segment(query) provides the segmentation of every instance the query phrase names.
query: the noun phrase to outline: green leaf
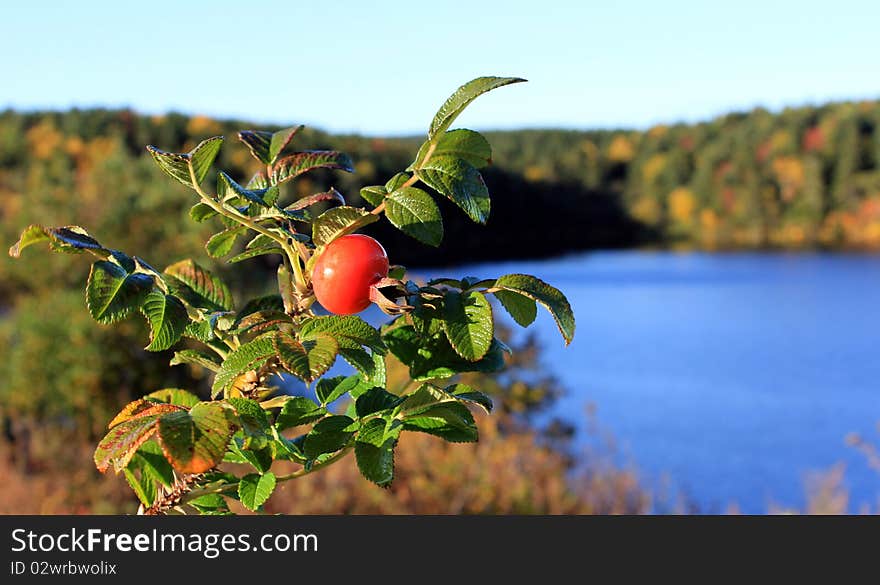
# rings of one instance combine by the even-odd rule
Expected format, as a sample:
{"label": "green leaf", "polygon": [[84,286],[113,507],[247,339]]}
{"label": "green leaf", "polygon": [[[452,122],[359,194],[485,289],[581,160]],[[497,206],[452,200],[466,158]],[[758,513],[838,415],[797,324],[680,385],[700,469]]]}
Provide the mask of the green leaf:
{"label": "green leaf", "polygon": [[481,77],[470,81],[457,89],[442,105],[435,116],[430,126],[428,134],[429,138],[433,138],[439,134],[447,130],[452,123],[465,108],[475,99],[482,94],[492,90],[509,84],[526,81],[525,79],[508,77]]}
{"label": "green leaf", "polygon": [[228,259],[227,258],[227,263],[237,263],[252,258],[263,255],[274,254],[283,255],[283,249],[277,246],[266,246],[266,247],[250,249],[243,252]]}
{"label": "green leaf", "polygon": [[279,294],[272,294],[248,300],[238,313],[237,319],[233,326],[237,326],[247,315],[261,311],[275,311],[284,312],[284,307],[283,300]]}
{"label": "green leaf", "polygon": [[489,216],[491,207],[488,190],[480,174],[475,167],[465,160],[450,156],[438,156],[432,158],[416,171],[417,176],[428,186],[450,199],[457,205],[475,222],[485,224]]}
{"label": "green leaf", "polygon": [[495,287],[523,295],[539,303],[549,311],[556,322],[557,326],[567,345],[572,341],[575,330],[575,318],[569,302],[560,291],[543,281],[533,276],[522,274],[509,274],[496,279]]}
{"label": "green leaf", "polygon": [[384,352],[373,351],[372,354],[361,348],[340,347],[339,355],[355,369],[366,377],[370,379],[380,376],[384,376],[385,371],[384,356]]}
{"label": "green leaf", "polygon": [[274,339],[275,348],[284,368],[291,373],[309,383],[324,374],[334,363],[338,350],[338,344],[335,338],[326,333],[320,332],[299,341],[287,333],[276,332]]}
{"label": "green leaf", "polygon": [[283,406],[276,419],[276,427],[279,431],[298,426],[310,423],[323,417],[327,413],[326,409],[317,405],[312,401],[304,397],[291,397]]}
{"label": "green leaf", "polygon": [[491,148],[487,140],[477,132],[465,129],[458,129],[441,134],[437,142],[427,141],[421,146],[412,168],[418,168],[422,163],[432,143],[436,145],[431,156],[440,156],[447,155],[465,160],[478,169],[485,167],[491,163]]}
{"label": "green leaf", "polygon": [[150,478],[146,477],[142,474],[140,480],[132,470],[133,462],[128,467],[122,470],[124,474],[125,478],[139,500],[145,506],[151,506],[157,493],[157,488],[154,481]]}
{"label": "green leaf", "polygon": [[190,258],[168,266],[164,271],[165,274],[175,278],[169,283],[174,293],[191,306],[212,311],[229,311],[233,309],[234,305],[232,294],[222,279],[195,263]]}
{"label": "green leaf", "polygon": [[323,378],[319,380],[316,386],[316,396],[322,405],[328,405],[359,385],[362,378],[358,375],[352,375],[347,377],[343,376],[338,376],[331,378]]}
{"label": "green leaf", "polygon": [[378,331],[357,315],[340,315],[338,316],[322,316],[311,318],[303,322],[301,329],[302,336],[307,337],[322,332],[329,333],[338,340],[340,347],[357,348],[361,346],[366,346],[375,351],[384,352],[386,348]]}
{"label": "green leaf", "polygon": [[490,413],[493,409],[493,403],[491,398],[485,393],[475,390],[469,386],[464,384],[454,384],[445,388],[445,392],[457,399],[462,400],[479,405],[486,413]]}
{"label": "green leaf", "polygon": [[267,416],[260,404],[252,400],[245,398],[230,398],[226,401],[232,405],[238,415],[242,430],[247,438],[244,446],[247,448],[258,449],[266,444],[272,437],[270,433],[271,425]]}
{"label": "green leaf", "polygon": [[361,198],[375,207],[381,204],[387,194],[387,190],[382,186],[369,186],[361,188],[360,192]]}
{"label": "green leaf", "polygon": [[98,261],[93,264],[89,275],[86,293],[87,304],[91,315],[98,323],[107,324],[115,322],[125,317],[140,306],[149,292],[153,285],[153,279],[145,274],[137,273],[130,274],[123,268],[117,264],[107,261]]}
{"label": "green leaf", "polygon": [[438,207],[430,195],[419,189],[411,187],[397,191],[385,200],[386,204],[385,212],[386,216],[393,225],[408,235],[428,245],[437,246],[441,243],[443,236],[442,216]]}
{"label": "green leaf", "polygon": [[245,226],[242,225],[230,228],[215,234],[208,240],[205,247],[209,255],[214,258],[220,258],[229,254],[232,250],[237,239],[241,236],[245,234],[248,228]]}
{"label": "green leaf", "polygon": [[272,140],[272,133],[263,131],[253,131],[245,130],[238,133],[239,140],[245,144],[256,159],[265,164],[269,164],[272,160],[270,153],[270,147]]}
{"label": "green leaf", "polygon": [[472,415],[465,405],[455,402],[446,402],[428,408],[414,415],[406,416],[403,420],[403,430],[423,432],[440,437],[449,442],[476,442],[478,438],[478,430]]}
{"label": "green leaf", "polygon": [[368,420],[359,432],[355,444],[355,455],[357,464],[360,471],[365,478],[381,486],[387,486],[393,480],[394,470],[394,451],[401,429],[399,425],[395,425],[381,418]]}
{"label": "green leaf", "polygon": [[145,397],[146,399],[153,400],[160,402],[190,408],[199,402],[199,398],[190,392],[182,389],[172,388],[166,388],[149,393]]}
{"label": "green leaf", "polygon": [[200,402],[187,411],[177,411],[160,417],[158,427],[158,438],[166,457],[178,473],[204,473],[221,462],[228,443],[235,430],[235,415],[231,408],[216,402]]}
{"label": "green leaf", "polygon": [[173,469],[170,464],[165,458],[160,446],[155,440],[149,440],[142,445],[136,453],[133,460],[136,460],[139,467],[145,474],[166,487],[170,487],[174,482],[174,476]]}
{"label": "green leaf", "polygon": [[368,390],[358,397],[355,404],[355,411],[358,417],[363,417],[385,410],[393,409],[404,401],[405,398],[393,394],[382,388],[375,387]]}
{"label": "green leaf", "polygon": [[243,187],[226,174],[222,170],[218,175],[217,192],[220,199],[224,201],[237,198],[242,198],[252,203],[254,203],[264,208],[269,208],[272,206],[263,197],[266,193],[267,189],[255,190],[250,190]]}
{"label": "green leaf", "polygon": [[238,323],[235,333],[239,335],[250,333],[260,333],[272,329],[277,329],[280,324],[289,324],[293,322],[293,318],[283,312],[277,311],[259,311],[248,315]]}
{"label": "green leaf", "polygon": [[318,246],[325,246],[337,238],[351,233],[365,226],[379,220],[378,216],[359,208],[344,206],[340,206],[326,211],[316,218],[313,223],[312,241]]}
{"label": "green leaf", "polygon": [[294,154],[280,159],[272,166],[271,184],[280,184],[311,170],[321,168],[342,170],[348,172],[354,172],[353,163],[347,154],[334,151],[307,151]]}
{"label": "green leaf", "polygon": [[510,315],[516,323],[523,327],[528,327],[535,319],[537,315],[537,306],[534,300],[518,293],[506,290],[500,290],[493,293],[500,303]]}
{"label": "green leaf", "polygon": [[354,420],[347,416],[341,415],[334,415],[323,419],[314,425],[313,429],[305,436],[303,446],[304,452],[309,459],[314,459],[325,453],[332,453],[346,446],[355,429]]}
{"label": "green leaf", "polygon": [[276,478],[270,471],[262,474],[249,474],[242,477],[239,483],[238,490],[239,499],[243,505],[251,511],[255,511],[261,507],[269,498],[272,494],[276,485]]}
{"label": "green leaf", "polygon": [[228,354],[217,373],[212,386],[212,397],[228,390],[237,377],[249,371],[259,368],[277,354],[271,336],[265,337],[260,337],[242,345]]}
{"label": "green leaf", "polygon": [[198,510],[201,515],[226,515],[231,514],[225,499],[221,494],[207,494],[196,498],[187,502],[188,505]]}
{"label": "green leaf", "polygon": [[342,194],[338,192],[334,187],[328,191],[314,194],[299,199],[285,208],[286,211],[299,211],[318,203],[328,201],[338,203],[345,206],[345,200]]}
{"label": "green leaf", "polygon": [[104,473],[112,465],[116,473],[125,469],[139,447],[153,435],[157,428],[159,416],[155,415],[137,417],[126,420],[112,427],[98,444],[94,454],[94,461],[98,470]]}
{"label": "green leaf", "polygon": [[192,364],[200,366],[209,370],[215,372],[219,369],[220,365],[219,359],[213,354],[204,350],[192,349],[184,349],[176,352],[168,365]]}
{"label": "green leaf", "polygon": [[[274,460],[271,446],[266,445],[262,448],[256,449],[249,448],[245,449],[240,445],[238,439],[234,439],[229,445],[229,449],[224,455],[224,462],[245,463],[250,464],[261,473],[268,471],[271,467]],[[235,454],[231,458],[230,454]]]}
{"label": "green leaf", "polygon": [[146,147],[154,160],[164,172],[181,183],[195,190],[190,172],[190,167],[197,183],[200,183],[205,177],[216,157],[223,142],[223,136],[217,136],[205,140],[200,143],[190,152],[182,154],[166,152],[151,145]]}
{"label": "green leaf", "polygon": [[217,215],[217,212],[209,205],[200,202],[192,206],[189,213],[190,217],[196,222],[201,223]]}
{"label": "green leaf", "polygon": [[475,291],[464,293],[451,290],[444,295],[444,318],[443,325],[448,339],[453,348],[459,355],[469,361],[476,361],[482,358],[488,351],[493,339],[494,331],[494,324],[491,304],[482,293]]}
{"label": "green leaf", "polygon": [[447,378],[461,372],[472,372],[494,373],[504,368],[504,347],[496,338],[483,358],[473,362],[466,360],[458,355],[449,343],[445,333],[424,340],[412,326],[407,325],[393,330],[385,334],[384,339],[391,352],[410,368],[410,375],[415,380],[428,380],[438,378]]}
{"label": "green leaf", "polygon": [[390,179],[386,182],[385,186],[386,192],[391,193],[401,188],[402,188],[405,183],[411,179],[411,175],[407,173],[397,173]]}
{"label": "green leaf", "polygon": [[277,157],[290,142],[297,133],[301,131],[304,127],[303,125],[296,126],[287,128],[274,132],[271,136],[268,152],[270,160],[268,162],[274,162]]}
{"label": "green leaf", "polygon": [[184,332],[189,320],[186,308],[176,297],[157,291],[152,291],[146,298],[141,309],[148,321],[151,329],[151,343],[145,348],[149,351],[163,351],[177,343]]}
{"label": "green leaf", "polygon": [[79,226],[47,227],[37,224],[33,224],[24,229],[19,239],[9,250],[9,255],[17,259],[24,249],[34,244],[47,240],[54,251],[73,252],[88,251],[100,257],[105,259],[110,255],[111,251],[103,247],[99,242],[89,235],[85,229]]}

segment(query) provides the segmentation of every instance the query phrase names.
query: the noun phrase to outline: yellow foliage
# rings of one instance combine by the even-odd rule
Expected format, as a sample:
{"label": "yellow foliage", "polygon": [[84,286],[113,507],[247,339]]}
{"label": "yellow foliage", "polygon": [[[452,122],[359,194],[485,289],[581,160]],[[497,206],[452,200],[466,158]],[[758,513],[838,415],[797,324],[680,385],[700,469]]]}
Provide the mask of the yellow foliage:
{"label": "yellow foliage", "polygon": [[797,194],[799,190],[803,187],[805,179],[804,165],[799,158],[792,156],[782,156],[773,160],[772,167],[774,173],[779,183],[782,197],[786,201],[791,201]]}
{"label": "yellow foliage", "polygon": [[54,124],[48,121],[42,121],[26,131],[26,138],[33,156],[39,159],[48,159],[52,154],[61,144],[63,140],[63,135],[55,128]]}
{"label": "yellow foliage", "polygon": [[776,153],[790,148],[794,146],[792,135],[786,130],[782,130],[780,129],[773,133],[769,142],[771,153]]}
{"label": "yellow foliage", "polygon": [[608,150],[608,157],[612,162],[619,163],[625,163],[631,161],[635,154],[635,148],[631,141],[624,135],[616,135],[610,144]]}
{"label": "yellow foliage", "polygon": [[648,136],[653,139],[658,139],[663,137],[669,132],[669,127],[665,125],[661,124],[650,128],[647,132]]}
{"label": "yellow foliage", "polygon": [[640,221],[650,225],[654,225],[660,222],[661,216],[661,209],[659,204],[655,199],[645,196],[641,196],[636,202],[632,209],[633,216]]}
{"label": "yellow foliage", "polygon": [[358,176],[366,178],[374,176],[376,172],[375,165],[371,161],[366,159],[362,159],[357,162],[355,166],[355,171]]}
{"label": "yellow foliage", "polygon": [[696,198],[688,188],[680,187],[673,190],[669,195],[669,209],[672,219],[676,222],[682,224],[690,224],[693,220],[694,213],[696,209]]}
{"label": "yellow foliage", "polygon": [[209,117],[201,115],[191,117],[187,125],[187,132],[192,136],[215,135],[222,134],[222,128],[219,123]]}
{"label": "yellow foliage", "polygon": [[529,181],[534,182],[539,181],[545,179],[545,175],[544,170],[540,167],[535,165],[531,165],[526,167],[524,174],[525,178]]}
{"label": "yellow foliage", "polygon": [[715,211],[711,209],[703,209],[700,213],[700,224],[701,232],[704,237],[714,238],[719,228],[720,221]]}
{"label": "yellow foliage", "polygon": [[643,178],[646,184],[652,184],[664,169],[666,162],[666,155],[657,153],[651,156],[645,164],[643,168]]}

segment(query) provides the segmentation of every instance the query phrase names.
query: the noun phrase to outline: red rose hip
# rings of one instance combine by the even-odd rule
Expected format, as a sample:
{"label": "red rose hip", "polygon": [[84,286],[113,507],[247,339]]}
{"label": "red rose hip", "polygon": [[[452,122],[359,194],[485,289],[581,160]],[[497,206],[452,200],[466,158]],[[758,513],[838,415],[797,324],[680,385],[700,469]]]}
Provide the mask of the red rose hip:
{"label": "red rose hip", "polygon": [[370,286],[388,276],[389,264],[386,252],[379,242],[368,236],[360,234],[342,236],[330,243],[317,260],[312,275],[313,291],[318,302],[331,313],[345,315],[357,313],[367,308],[370,304]]}

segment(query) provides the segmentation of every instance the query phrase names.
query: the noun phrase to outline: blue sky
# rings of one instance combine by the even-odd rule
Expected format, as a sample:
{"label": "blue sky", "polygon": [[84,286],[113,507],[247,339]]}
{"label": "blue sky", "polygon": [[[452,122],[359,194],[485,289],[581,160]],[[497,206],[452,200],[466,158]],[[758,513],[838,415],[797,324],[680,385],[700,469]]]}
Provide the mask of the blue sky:
{"label": "blue sky", "polygon": [[722,3],[690,1],[565,1],[519,2],[515,0],[276,2],[259,1],[155,2],[14,2],[4,5],[0,38],[2,73],[0,107],[129,106],[149,114],[171,110],[278,123],[304,123],[334,131],[388,134],[422,132],[442,100],[462,82],[482,74],[526,76],[531,83],[511,86],[478,100],[461,119],[461,124],[481,129],[527,127],[646,127],[654,123],[699,120],[732,110],[761,105],[772,108],[841,99],[880,97],[880,44],[876,39],[880,2],[841,0],[832,2],[749,0]]}

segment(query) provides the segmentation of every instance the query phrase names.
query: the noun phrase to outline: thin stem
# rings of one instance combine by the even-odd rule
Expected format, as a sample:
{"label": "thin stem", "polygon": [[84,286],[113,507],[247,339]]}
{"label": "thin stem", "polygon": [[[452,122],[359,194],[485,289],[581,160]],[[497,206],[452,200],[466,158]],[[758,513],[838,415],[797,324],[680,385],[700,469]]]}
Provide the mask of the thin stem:
{"label": "thin stem", "polygon": [[[353,446],[349,445],[338,452],[323,462],[315,465],[307,470],[304,468],[286,475],[276,476],[276,482],[281,482],[302,477],[320,469],[342,458],[352,450]],[[191,491],[181,498],[180,505],[185,504],[204,495],[232,493],[238,490],[238,482],[207,488],[200,488]]]}

